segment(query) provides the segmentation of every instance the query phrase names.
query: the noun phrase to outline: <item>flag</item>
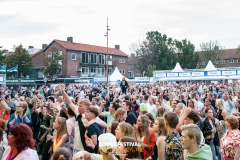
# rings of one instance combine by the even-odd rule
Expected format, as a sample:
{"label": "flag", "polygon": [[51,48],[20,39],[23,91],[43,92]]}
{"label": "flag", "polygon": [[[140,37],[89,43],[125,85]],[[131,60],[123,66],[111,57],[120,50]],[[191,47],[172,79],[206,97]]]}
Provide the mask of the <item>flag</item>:
{"label": "flag", "polygon": [[11,68],[6,71],[8,72],[12,72],[16,71],[17,73],[18,69],[18,65],[16,65],[16,66]]}
{"label": "flag", "polygon": [[0,72],[6,72],[6,65],[2,65],[4,66],[0,66]]}

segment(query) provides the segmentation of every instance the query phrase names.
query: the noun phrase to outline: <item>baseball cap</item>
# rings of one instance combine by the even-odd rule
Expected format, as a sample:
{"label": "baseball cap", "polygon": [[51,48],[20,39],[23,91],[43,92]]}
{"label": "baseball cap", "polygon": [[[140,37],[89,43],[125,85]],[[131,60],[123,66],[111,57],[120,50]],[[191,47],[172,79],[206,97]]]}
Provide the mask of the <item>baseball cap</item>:
{"label": "baseball cap", "polygon": [[101,134],[98,138],[99,144],[99,148],[105,153],[107,153],[109,149],[113,149],[117,147],[117,142],[116,138],[113,134],[109,133],[105,133],[107,134]]}

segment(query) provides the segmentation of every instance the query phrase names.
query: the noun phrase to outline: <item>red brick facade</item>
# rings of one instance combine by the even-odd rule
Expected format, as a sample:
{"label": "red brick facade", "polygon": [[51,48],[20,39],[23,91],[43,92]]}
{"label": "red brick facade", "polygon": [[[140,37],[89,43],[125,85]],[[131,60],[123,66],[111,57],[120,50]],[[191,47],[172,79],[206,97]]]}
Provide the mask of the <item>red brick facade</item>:
{"label": "red brick facade", "polygon": [[[71,42],[64,41],[54,40],[44,49],[41,50],[33,55],[32,54],[32,58],[33,66],[39,68],[39,67],[43,67],[43,64],[44,54],[51,52],[51,48],[54,47],[58,48],[59,51],[61,51],[64,58],[62,62],[62,75],[59,75],[59,78],[67,78],[71,76],[82,76],[81,72],[76,70],[84,65],[85,66],[97,66],[106,67],[106,64],[103,65],[99,64],[95,64],[93,65],[89,63],[87,64],[82,64],[81,55],[82,57],[82,52],[90,53],[94,53],[98,56],[100,54],[105,55],[107,54],[102,51],[107,51],[106,47],[93,46],[93,45],[80,44]],[[123,75],[127,77],[128,75],[128,55],[121,51],[117,49],[113,48],[109,48],[109,55],[112,55],[113,58],[112,65],[109,65],[109,67],[113,67],[112,72],[113,72],[116,66],[119,70],[123,70],[125,71]],[[72,54],[76,55],[76,60],[72,60]],[[89,57],[89,62],[90,60],[90,55]],[[97,51],[99,48],[99,52]],[[68,47],[73,47],[71,48]]]}

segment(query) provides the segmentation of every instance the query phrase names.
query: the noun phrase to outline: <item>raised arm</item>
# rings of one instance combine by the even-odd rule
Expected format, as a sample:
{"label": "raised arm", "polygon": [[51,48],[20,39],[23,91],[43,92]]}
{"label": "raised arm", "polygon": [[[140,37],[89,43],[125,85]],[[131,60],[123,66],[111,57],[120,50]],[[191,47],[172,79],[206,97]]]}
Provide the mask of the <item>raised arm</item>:
{"label": "raised arm", "polygon": [[106,115],[103,111],[102,113],[103,108],[106,103],[105,101],[102,101],[100,106],[99,109],[99,116],[106,117]]}
{"label": "raised arm", "polygon": [[62,92],[63,97],[68,105],[72,110],[72,111],[76,112],[75,111],[77,108],[77,106],[73,104],[69,96],[66,94],[65,90],[65,86],[66,85],[62,84],[61,83],[60,88]]}
{"label": "raised arm", "polygon": [[11,109],[12,108],[8,107],[7,103],[3,100],[0,100],[0,105],[8,111],[8,113],[11,113]]}
{"label": "raised arm", "polygon": [[166,112],[172,111],[174,109],[172,108],[166,104],[164,100],[161,100],[161,106],[163,106]]}
{"label": "raised arm", "polygon": [[179,133],[181,133],[181,127],[184,123],[184,121],[188,115],[191,111],[192,110],[188,107],[184,110],[184,114],[179,118],[179,122],[176,128]]}

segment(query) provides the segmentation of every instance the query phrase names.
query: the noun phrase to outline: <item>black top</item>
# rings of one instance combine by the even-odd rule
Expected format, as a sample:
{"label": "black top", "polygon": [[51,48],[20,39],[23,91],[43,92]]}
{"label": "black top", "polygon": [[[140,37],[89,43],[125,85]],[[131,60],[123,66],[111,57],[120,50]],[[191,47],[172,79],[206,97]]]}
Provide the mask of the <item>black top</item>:
{"label": "black top", "polygon": [[154,150],[153,151],[154,153],[152,157],[153,160],[157,160],[158,158],[158,148],[155,142]]}
{"label": "black top", "polygon": [[222,115],[222,110],[219,109],[217,113],[216,117],[220,122],[220,120],[224,120],[223,116]]}
{"label": "black top", "polygon": [[137,119],[137,115],[135,111],[132,110],[127,112],[127,117],[125,122],[126,122],[132,125],[132,127],[135,123],[136,124]]}
{"label": "black top", "polygon": [[[87,131],[87,135],[90,139],[92,135],[96,135],[97,137],[98,138],[100,134],[100,126],[98,124],[94,123],[90,125],[87,129],[88,133]],[[88,147],[87,151],[91,153],[98,153],[99,143],[97,140],[97,144],[96,144],[94,149],[93,149],[89,147]]]}

